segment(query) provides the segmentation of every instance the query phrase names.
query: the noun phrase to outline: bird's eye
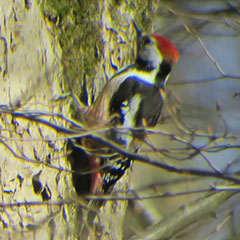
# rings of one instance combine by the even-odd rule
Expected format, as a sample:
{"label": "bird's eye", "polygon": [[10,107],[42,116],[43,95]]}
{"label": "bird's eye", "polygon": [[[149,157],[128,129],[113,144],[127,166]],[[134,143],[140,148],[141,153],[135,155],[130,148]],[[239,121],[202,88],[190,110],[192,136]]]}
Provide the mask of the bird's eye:
{"label": "bird's eye", "polygon": [[143,44],[146,45],[150,44],[152,41],[149,36],[144,36],[143,39]]}

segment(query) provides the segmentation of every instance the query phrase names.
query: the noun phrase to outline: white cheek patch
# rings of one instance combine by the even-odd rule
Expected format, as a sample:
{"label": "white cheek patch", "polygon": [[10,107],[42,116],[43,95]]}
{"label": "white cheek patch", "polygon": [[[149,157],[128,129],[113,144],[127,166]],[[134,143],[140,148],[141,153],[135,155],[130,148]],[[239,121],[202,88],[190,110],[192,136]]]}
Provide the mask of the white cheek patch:
{"label": "white cheek patch", "polygon": [[152,62],[154,64],[152,65],[157,65],[161,64],[162,60],[163,62],[163,57],[159,49],[156,47],[157,43],[156,43],[152,45],[148,48],[148,55],[147,60]]}

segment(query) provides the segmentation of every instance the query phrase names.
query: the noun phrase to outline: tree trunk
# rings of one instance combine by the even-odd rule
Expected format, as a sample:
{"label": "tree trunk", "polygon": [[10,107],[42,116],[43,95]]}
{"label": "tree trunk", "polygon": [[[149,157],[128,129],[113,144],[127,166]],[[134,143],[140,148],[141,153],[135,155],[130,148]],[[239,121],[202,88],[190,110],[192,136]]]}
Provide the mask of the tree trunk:
{"label": "tree trunk", "polygon": [[[72,184],[71,167],[66,156],[66,135],[54,127],[48,126],[50,123],[67,129],[69,126],[65,120],[56,114],[69,118],[74,115],[75,109],[71,104],[73,101],[71,97],[67,97],[70,91],[79,96],[82,101],[89,104],[99,92],[109,77],[122,67],[130,63],[134,55],[135,43],[135,33],[131,23],[132,19],[146,27],[151,25],[150,17],[153,13],[157,0],[147,1],[97,1],[57,1],[51,0],[41,1],[41,6],[34,0],[17,1],[0,0],[0,24],[1,28],[0,45],[0,91],[1,95],[0,104],[1,115],[0,120],[0,168],[1,196],[0,231],[3,239],[72,239],[79,238],[85,221],[78,218],[82,215],[82,210],[88,207],[89,203],[77,195]],[[101,208],[96,221],[98,227],[91,228],[89,232],[89,239],[122,239],[122,225],[127,204],[127,201],[117,202],[109,201]],[[127,189],[128,175],[115,188]],[[83,92],[85,79],[87,94]]]}

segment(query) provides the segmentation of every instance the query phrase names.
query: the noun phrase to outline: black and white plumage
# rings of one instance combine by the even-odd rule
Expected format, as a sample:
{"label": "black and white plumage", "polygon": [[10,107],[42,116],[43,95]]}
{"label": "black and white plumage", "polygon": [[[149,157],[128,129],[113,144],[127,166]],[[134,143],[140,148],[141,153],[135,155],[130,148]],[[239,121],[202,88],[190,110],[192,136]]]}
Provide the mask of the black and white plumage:
{"label": "black and white plumage", "polygon": [[[173,64],[177,62],[179,57],[179,53],[176,47],[167,39],[161,35],[155,34],[150,36],[142,34],[135,25],[137,32],[137,56],[134,64],[128,66],[114,75],[106,84],[93,104],[88,109],[85,114],[85,122],[89,128],[100,128],[103,126],[109,126],[109,131],[104,135],[114,142],[122,144],[126,150],[136,152],[139,148],[133,144],[135,138],[144,137],[144,134],[138,134],[134,135],[134,129],[139,133],[144,132],[144,127],[154,127],[159,120],[163,104],[163,97],[161,93],[164,89],[165,83],[169,76]],[[77,161],[81,161],[81,153],[83,159],[89,159],[89,167],[92,172],[91,176],[90,193],[108,192],[111,188],[122,176],[130,166],[131,159],[126,159],[110,149],[106,149],[100,142],[89,136],[77,140],[85,151],[79,149],[80,154]],[[116,128],[120,126],[124,128],[133,130],[132,136],[121,134],[123,133]]]}
{"label": "black and white plumage", "polygon": [[[120,124],[127,127],[139,127],[143,126],[143,119],[146,119],[147,126],[155,126],[159,119],[161,111],[163,104],[163,99],[159,91],[159,87],[148,83],[142,82],[141,79],[134,77],[129,77],[120,85],[118,89],[113,95],[110,103],[109,110],[111,115],[118,114]],[[132,119],[130,120],[130,116]]]}

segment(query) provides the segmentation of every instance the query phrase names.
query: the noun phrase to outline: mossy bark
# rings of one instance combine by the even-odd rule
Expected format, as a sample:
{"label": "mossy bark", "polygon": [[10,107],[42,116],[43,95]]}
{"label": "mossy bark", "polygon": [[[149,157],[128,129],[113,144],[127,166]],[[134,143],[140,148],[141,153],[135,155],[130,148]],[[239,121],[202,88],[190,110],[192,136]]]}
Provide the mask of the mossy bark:
{"label": "mossy bark", "polygon": [[[151,18],[157,1],[98,1],[94,0],[88,1],[47,0],[43,1],[19,0],[13,1],[0,0],[0,23],[1,27],[0,46],[0,91],[1,95],[0,102],[1,106],[0,125],[0,167],[1,199],[0,228],[1,236],[6,239],[73,239],[79,237],[81,227],[84,223],[78,219],[80,210],[87,205],[86,201],[76,195],[72,183],[70,165],[66,157],[66,139],[57,131],[40,123],[12,115],[10,109],[14,112],[26,113],[35,111],[42,114],[51,113],[43,119],[59,126],[68,127],[64,120],[52,115],[59,114],[69,118],[74,115],[73,101],[70,97],[66,97],[71,90],[86,103],[90,104],[99,92],[106,81],[119,69],[130,63],[134,57],[135,41],[135,33],[131,22],[133,18],[145,30],[151,26]],[[100,227],[91,229],[89,239],[122,239],[122,224],[127,202],[123,202],[109,202],[101,208],[99,216]],[[128,175],[115,187],[127,190]],[[84,82],[86,83],[87,95],[83,93]]]}

